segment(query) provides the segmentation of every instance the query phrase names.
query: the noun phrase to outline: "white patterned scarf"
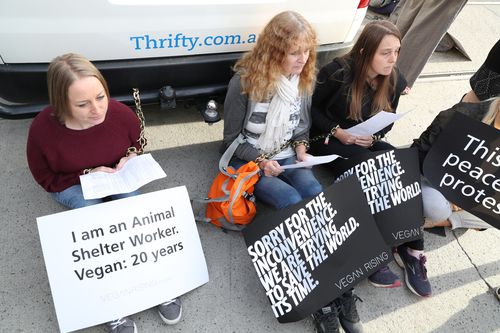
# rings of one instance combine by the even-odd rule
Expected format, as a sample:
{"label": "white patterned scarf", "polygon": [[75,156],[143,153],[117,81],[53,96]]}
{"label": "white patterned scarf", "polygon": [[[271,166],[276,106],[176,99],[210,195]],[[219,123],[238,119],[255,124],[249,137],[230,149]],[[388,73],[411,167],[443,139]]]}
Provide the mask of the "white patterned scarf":
{"label": "white patterned scarf", "polygon": [[255,146],[266,153],[269,153],[279,149],[286,134],[290,117],[290,111],[291,107],[296,101],[298,94],[299,75],[294,75],[289,79],[282,75],[281,74],[277,87],[277,93],[272,97],[266,117],[266,126],[264,131],[260,136]]}

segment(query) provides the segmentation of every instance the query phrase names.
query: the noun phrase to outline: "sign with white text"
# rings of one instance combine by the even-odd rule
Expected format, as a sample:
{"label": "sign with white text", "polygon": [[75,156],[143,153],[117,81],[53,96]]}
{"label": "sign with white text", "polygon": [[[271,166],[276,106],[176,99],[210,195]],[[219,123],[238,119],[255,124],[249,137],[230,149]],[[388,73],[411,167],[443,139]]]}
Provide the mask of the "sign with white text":
{"label": "sign with white text", "polygon": [[334,169],[337,182],[353,174],[357,176],[372,214],[384,238],[388,244],[394,246],[423,237],[423,208],[420,183],[420,173],[416,148],[408,148],[374,152],[355,156],[337,162]]}
{"label": "sign with white text", "polygon": [[259,279],[271,304],[271,309],[280,323],[298,321],[316,311],[345,292],[393,259],[391,252],[385,243],[374,221],[357,180],[352,176],[342,182],[332,185],[315,197],[267,215],[258,217],[243,230],[247,249]]}
{"label": "sign with white text", "polygon": [[439,191],[450,201],[500,230],[500,131],[493,127],[456,112],[443,129],[432,146],[424,161],[424,174],[434,187]]}
{"label": "sign with white text", "polygon": [[126,198],[37,218],[40,239],[60,330],[64,332],[72,331],[106,322],[139,312],[181,295],[208,282],[208,273],[187,190],[184,186]]}

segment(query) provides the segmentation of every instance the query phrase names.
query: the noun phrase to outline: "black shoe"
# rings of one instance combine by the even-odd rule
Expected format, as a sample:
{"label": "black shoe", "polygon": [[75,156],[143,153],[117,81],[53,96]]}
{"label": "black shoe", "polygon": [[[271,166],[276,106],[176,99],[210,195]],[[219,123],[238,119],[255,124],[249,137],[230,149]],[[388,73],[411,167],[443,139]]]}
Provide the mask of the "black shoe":
{"label": "black shoe", "polygon": [[333,302],[312,314],[316,328],[317,333],[340,333],[340,330],[337,306]]}
{"label": "black shoe", "polygon": [[348,333],[363,333],[364,331],[363,326],[360,320],[359,315],[356,308],[356,301],[358,300],[363,301],[351,291],[345,293],[335,300],[338,305],[338,315],[340,323],[343,329]]}

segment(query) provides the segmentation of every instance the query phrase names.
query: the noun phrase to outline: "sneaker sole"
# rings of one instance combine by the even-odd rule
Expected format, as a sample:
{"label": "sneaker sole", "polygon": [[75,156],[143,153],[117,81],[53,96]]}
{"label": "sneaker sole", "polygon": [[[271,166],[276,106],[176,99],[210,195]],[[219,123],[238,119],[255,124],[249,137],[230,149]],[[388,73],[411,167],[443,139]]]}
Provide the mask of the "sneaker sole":
{"label": "sneaker sole", "polygon": [[398,280],[394,283],[390,285],[376,284],[378,283],[372,282],[372,281],[368,279],[369,283],[373,285],[374,287],[381,288],[396,288],[401,286],[401,282],[402,281]]}
{"label": "sneaker sole", "polygon": [[166,319],[158,310],[158,313],[160,317],[163,321],[165,323],[168,325],[173,325],[177,324],[180,320],[182,316],[182,309],[181,307],[179,315],[176,319],[172,320]]}
{"label": "sneaker sole", "polygon": [[405,283],[409,290],[416,295],[422,297],[429,297],[433,296],[431,294],[427,295],[423,295],[419,293],[413,288],[409,282],[407,270],[398,252],[394,252],[393,255],[398,266],[402,268],[404,270],[405,276]]}

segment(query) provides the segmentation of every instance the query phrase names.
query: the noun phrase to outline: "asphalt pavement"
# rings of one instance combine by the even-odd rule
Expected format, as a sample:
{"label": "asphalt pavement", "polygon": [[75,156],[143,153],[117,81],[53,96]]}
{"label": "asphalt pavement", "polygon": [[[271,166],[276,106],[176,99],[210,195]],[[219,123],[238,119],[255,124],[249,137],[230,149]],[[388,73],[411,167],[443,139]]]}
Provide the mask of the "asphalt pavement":
{"label": "asphalt pavement", "polygon": [[[433,288],[433,296],[425,299],[415,296],[404,286],[392,289],[378,289],[363,281],[355,289],[363,301],[358,303],[358,309],[367,332],[419,332],[425,333],[470,332],[500,332],[500,303],[493,293],[493,288],[500,286],[500,230],[493,229],[485,231],[446,231],[445,237],[425,232],[428,274]],[[58,332],[58,326],[36,224],[36,218],[65,210],[34,182],[28,169],[25,154],[26,138],[31,119],[17,120],[0,119],[0,131],[2,139],[0,146],[0,182],[2,186],[0,206],[2,230],[0,234],[0,332]],[[243,238],[239,233],[224,233],[210,225],[199,224],[198,228],[208,267],[210,280],[207,284],[183,296],[183,319],[175,326],[165,326],[153,309],[131,315],[141,332],[314,332],[314,326],[310,319],[288,324],[279,324],[274,316],[247,254]],[[437,113],[453,105],[469,90],[468,75],[459,72],[472,72],[482,64],[490,48],[500,38],[500,6],[492,4],[468,4],[449,30],[458,39],[472,60],[467,60],[457,50],[433,55],[410,94],[401,98],[398,112],[410,112],[393,126],[388,141],[397,146],[408,144],[426,128]],[[217,169],[219,143],[222,137],[222,122],[209,126],[204,123],[195,108],[180,106],[174,110],[161,110],[156,106],[145,107],[145,112],[149,142],[148,149],[167,172],[167,177],[146,185],[141,191],[149,192],[186,184],[191,197],[204,197]],[[331,176],[323,169],[316,167],[315,171],[324,185],[331,184]],[[105,331],[102,325],[82,330],[89,333]],[[402,277],[404,272],[391,262],[391,269]]]}

